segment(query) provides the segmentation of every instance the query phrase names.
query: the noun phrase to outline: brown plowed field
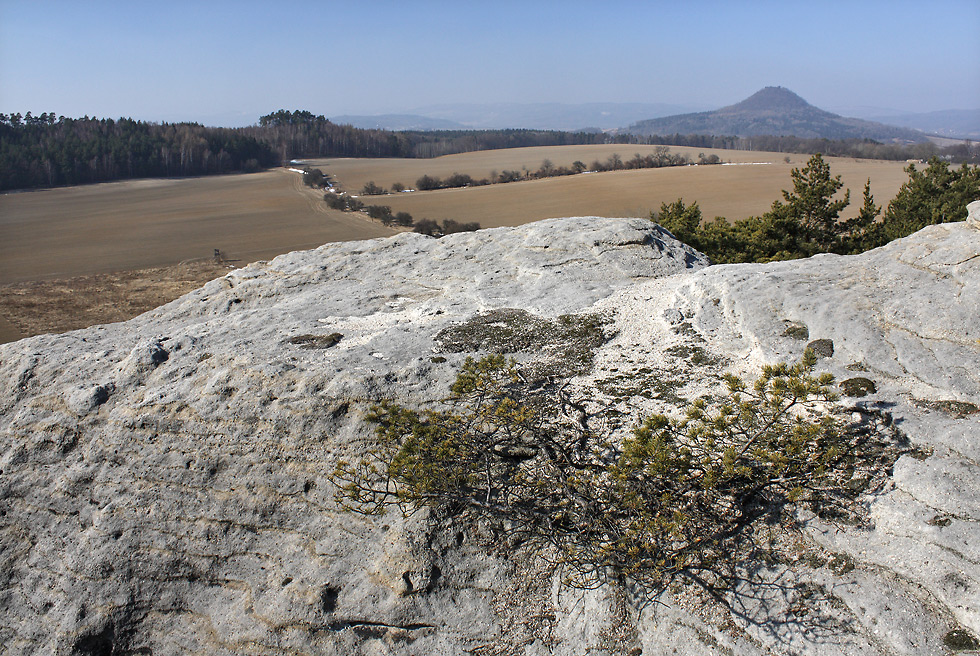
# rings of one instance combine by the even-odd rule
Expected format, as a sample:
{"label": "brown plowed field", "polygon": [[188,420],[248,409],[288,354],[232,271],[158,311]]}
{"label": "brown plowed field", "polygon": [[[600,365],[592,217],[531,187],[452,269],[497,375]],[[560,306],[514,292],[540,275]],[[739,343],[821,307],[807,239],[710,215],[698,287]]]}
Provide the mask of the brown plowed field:
{"label": "brown plowed field", "polygon": [[[346,189],[356,194],[369,180],[387,188],[394,182],[401,182],[408,187],[413,187],[415,180],[425,174],[444,178],[454,172],[465,173],[477,179],[491,176],[494,171],[513,170],[537,170],[545,159],[550,159],[555,166],[570,166],[576,159],[589,166],[595,161],[603,162],[616,153],[626,161],[638,153],[645,156],[654,153],[658,145],[579,145],[518,148],[464,153],[429,159],[365,159],[343,158],[307,160],[309,165],[321,167],[325,172],[333,173],[343,182]],[[669,152],[682,154],[696,160],[699,153],[715,154],[724,161],[739,162],[782,161],[786,154],[694,148],[671,146]],[[790,155],[799,163],[806,162],[807,156]]]}

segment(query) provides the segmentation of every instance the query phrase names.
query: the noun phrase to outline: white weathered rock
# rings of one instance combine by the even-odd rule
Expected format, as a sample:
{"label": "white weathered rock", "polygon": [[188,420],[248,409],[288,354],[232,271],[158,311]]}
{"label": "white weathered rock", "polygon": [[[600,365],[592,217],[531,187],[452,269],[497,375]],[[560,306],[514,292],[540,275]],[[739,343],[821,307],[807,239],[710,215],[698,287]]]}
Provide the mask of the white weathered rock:
{"label": "white weathered rock", "polygon": [[[709,267],[703,258],[646,220],[578,218],[456,235],[437,240],[408,233],[384,240],[330,245],[244,268],[130,322],[0,345],[0,642],[10,654],[208,653],[423,654],[486,653],[557,654],[753,654],[937,654],[953,628],[980,633],[980,414],[956,414],[980,400],[980,233],[964,224],[935,226],[860,257],[823,256],[790,263]],[[788,325],[806,326],[810,339],[831,339],[835,350],[819,364],[842,380],[858,374],[874,380],[878,391],[859,402],[889,412],[919,451],[896,462],[891,486],[869,500],[875,530],[845,530],[810,520],[808,549],[837,555],[825,565],[782,564],[765,573],[774,585],[743,592],[736,614],[704,603],[682,590],[666,594],[663,603],[624,613],[612,590],[568,591],[535,573],[533,563],[511,562],[480,549],[464,526],[431,533],[422,517],[366,519],[337,511],[326,475],[339,455],[356,452],[370,435],[362,420],[367,401],[387,396],[421,404],[443,396],[466,353],[437,353],[436,333],[484,311],[512,307],[546,318],[584,310],[609,313],[618,332],[597,354],[595,371],[574,384],[594,398],[599,383],[618,376],[670,375],[688,397],[703,388],[703,373],[667,349],[696,343],[734,372],[750,373],[764,363],[798,358],[807,343],[786,334]],[[664,404],[638,397],[606,400],[635,418]]]}
{"label": "white weathered rock", "polygon": [[967,224],[975,228],[980,229],[980,200],[969,203],[967,206],[968,212],[968,216],[966,220]]}
{"label": "white weathered rock", "polygon": [[[806,260],[760,265],[717,266],[686,275],[635,285],[599,302],[596,308],[617,308],[621,333],[601,354],[591,381],[600,380],[612,369],[619,375],[658,363],[667,373],[673,366],[648,345],[677,341],[669,318],[684,315],[714,354],[730,358],[733,371],[750,374],[761,364],[797,360],[810,339],[831,339],[835,354],[819,363],[841,381],[856,376],[872,378],[878,390],[859,404],[889,412],[923,457],[903,456],[895,465],[891,488],[874,498],[871,507],[875,531],[844,530],[811,520],[811,538],[829,552],[844,554],[856,564],[854,570],[837,577],[825,568],[775,571],[772,576],[796,591],[807,583],[821,585],[830,599],[846,608],[833,622],[856,620],[850,631],[837,630],[821,637],[780,621],[793,602],[792,596],[760,599],[759,594],[745,595],[757,621],[744,629],[760,643],[780,653],[942,654],[945,633],[962,625],[980,635],[980,417],[975,408],[980,402],[980,234],[962,223],[938,225],[860,256],[819,256]],[[786,334],[790,324],[807,326],[809,337],[800,341]],[[689,374],[690,397],[696,396],[700,381]],[[630,400],[634,408],[645,401],[640,397]],[[637,344],[651,352],[637,355]],[[829,619],[838,614],[823,608]],[[641,638],[648,624],[640,623]],[[737,647],[735,653],[754,653]]]}

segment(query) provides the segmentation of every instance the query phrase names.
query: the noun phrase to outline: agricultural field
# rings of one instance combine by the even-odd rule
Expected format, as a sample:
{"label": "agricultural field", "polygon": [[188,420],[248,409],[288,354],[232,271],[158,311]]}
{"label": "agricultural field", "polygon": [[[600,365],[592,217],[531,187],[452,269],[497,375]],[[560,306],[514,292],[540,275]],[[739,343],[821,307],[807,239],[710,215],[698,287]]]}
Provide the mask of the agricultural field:
{"label": "agricultural field", "polygon": [[[328,210],[320,192],[304,187],[299,173],[278,169],[255,174],[174,180],[141,180],[0,195],[0,342],[45,332],[56,332],[129,317],[171,300],[232,267],[329,242],[381,237],[396,233],[363,214]],[[680,197],[699,203],[706,218],[721,215],[733,220],[765,212],[785,188],[791,187],[790,168],[804,166],[808,156],[774,153],[670,147],[695,160],[699,153],[715,154],[730,164],[605,172],[467,188],[360,197],[366,204],[379,204],[423,218],[478,222],[484,227],[518,225],[545,218],[565,216],[647,216],[651,210]],[[331,175],[355,195],[369,180],[386,188],[399,181],[411,188],[421,175],[446,177],[457,171],[479,179],[504,170],[537,170],[546,158],[556,166],[603,161],[615,153],[624,159],[654,151],[654,146],[605,145],[526,148],[468,153],[432,159],[326,159],[304,162]],[[907,178],[903,163],[828,157],[832,170],[853,191],[849,213],[856,213],[865,180],[870,177],[877,203],[886,205]],[[213,250],[219,249],[223,261],[214,263]]]}
{"label": "agricultural field", "polygon": [[[645,145],[613,144],[530,147],[463,153],[430,159],[360,158],[334,158],[306,160],[306,165],[318,167],[337,176],[348,191],[355,192],[371,180],[386,188],[395,182],[401,182],[408,187],[414,186],[414,181],[422,175],[427,174],[443,178],[455,172],[466,173],[477,179],[491,177],[491,173],[506,170],[537,170],[544,159],[550,159],[555,166],[570,167],[574,161],[580,161],[588,166],[595,161],[603,162],[616,153],[625,160],[637,153],[642,155],[653,154],[659,146]],[[718,155],[723,161],[740,162],[771,161],[774,156],[781,160],[786,155],[780,154],[670,146],[670,152],[684,155],[696,160],[699,153]],[[805,161],[806,156],[792,156]]]}
{"label": "agricultural field", "polygon": [[[238,266],[294,250],[313,248],[328,242],[382,237],[396,232],[362,215],[331,211],[322,203],[322,193],[304,187],[299,174],[280,169],[256,174],[174,180],[141,180],[0,195],[0,343],[47,332],[60,332],[99,323],[124,320],[169,301]],[[222,260],[216,263],[213,250],[220,250]]]}
{"label": "agricultural field", "polygon": [[[414,218],[451,219],[463,222],[479,222],[482,227],[517,225],[540,219],[565,216],[648,216],[651,210],[682,197],[687,202],[697,201],[707,219],[722,215],[731,221],[766,212],[775,199],[782,199],[781,190],[792,187],[790,169],[804,166],[809,155],[671,147],[671,153],[682,153],[695,160],[699,153],[718,155],[727,164],[719,165],[630,170],[584,174],[477,187],[359,197],[364,203],[390,205],[393,211],[408,211]],[[443,178],[457,171],[479,179],[504,170],[537,170],[546,158],[556,166],[569,166],[577,159],[588,165],[595,160],[603,161],[616,152],[626,161],[635,154],[650,154],[656,146],[616,145],[529,148],[468,153],[427,160],[382,159],[312,159],[304,165],[317,167],[334,177],[344,189],[355,195],[369,180],[386,188],[399,181],[410,189],[419,177],[427,175]],[[840,175],[846,187],[851,189],[852,203],[843,216],[857,214],[864,183],[870,177],[872,191],[878,204],[886,205],[907,179],[906,163],[846,158],[826,158],[834,175]]]}
{"label": "agricultural field", "polygon": [[322,203],[322,193],[304,188],[299,174],[280,169],[254,174],[173,180],[139,180],[0,195],[0,284],[169,266],[190,260],[211,259],[216,248],[226,260],[237,264],[270,258],[287,251],[316,247],[326,242],[364,239],[390,235],[395,232],[360,215],[331,211]]}

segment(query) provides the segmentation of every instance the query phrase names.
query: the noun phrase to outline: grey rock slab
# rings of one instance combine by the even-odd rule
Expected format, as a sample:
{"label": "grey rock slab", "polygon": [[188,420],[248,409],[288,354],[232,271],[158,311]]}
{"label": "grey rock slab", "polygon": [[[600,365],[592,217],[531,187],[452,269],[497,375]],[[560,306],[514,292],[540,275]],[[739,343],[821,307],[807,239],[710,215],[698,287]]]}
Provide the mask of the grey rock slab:
{"label": "grey rock slab", "polygon": [[980,229],[980,200],[969,203],[967,206],[968,214],[966,221],[967,225]]}
{"label": "grey rock slab", "polygon": [[[854,366],[877,384],[877,391],[857,404],[887,413],[920,453],[899,459],[888,487],[872,498],[873,530],[826,525],[812,518],[809,537],[825,551],[846,553],[869,576],[849,589],[847,607],[834,621],[846,621],[869,642],[861,648],[841,640],[803,645],[799,626],[791,636],[770,635],[755,622],[741,623],[756,640],[781,654],[784,639],[799,653],[936,653],[943,633],[961,626],[980,633],[980,563],[975,548],[980,532],[976,517],[980,470],[977,455],[980,415],[950,412],[947,400],[976,406],[980,400],[980,233],[963,223],[934,226],[869,253],[853,257],[821,256],[794,262],[713,267],[686,275],[636,285],[599,302],[596,307],[617,307],[617,336],[597,357],[597,371],[585,386],[615,370],[618,375],[653,365],[661,376],[673,376],[680,391],[689,398],[712,391],[710,380],[724,369],[748,375],[763,364],[799,359],[806,343],[786,334],[787,323],[808,327],[809,338],[831,340],[834,354],[819,361],[819,369],[834,373],[838,380],[854,376]],[[662,355],[683,336],[676,326],[681,316],[688,317],[690,338],[708,351],[729,355],[728,367],[704,367],[697,373]],[[893,615],[894,603],[883,600],[885,575],[903,596],[926,601],[905,605],[915,615],[905,620]],[[672,411],[671,403],[635,396],[630,402],[635,417],[651,411]],[[933,628],[926,636],[910,632],[914,623]],[[642,352],[636,345],[663,344]]]}
{"label": "grey rock slab", "polygon": [[0,641],[9,653],[51,654],[148,650],[156,654],[308,652],[346,654],[409,649],[414,653],[457,653],[499,635],[493,600],[508,585],[510,565],[469,542],[463,532],[434,536],[420,517],[367,519],[337,510],[327,476],[339,454],[357,453],[371,433],[362,419],[369,400],[392,396],[420,402],[442,397],[464,355],[447,354],[448,363],[432,363],[435,334],[486,309],[517,307],[544,317],[585,309],[620,286],[705,266],[706,259],[649,221],[585,217],[431,239],[414,233],[375,241],[333,244],[246,267],[133,321],[5,344],[0,351],[0,552],[2,563]]}
{"label": "grey rock slab", "polygon": [[[980,632],[977,498],[980,415],[950,411],[980,402],[980,233],[969,224],[935,226],[861,256],[821,256],[797,262],[706,267],[706,259],[647,220],[580,217],[448,236],[438,240],[414,234],[327,246],[248,266],[132,321],[0,345],[0,643],[11,654],[128,652],[241,654],[504,653],[551,654],[937,654],[949,630]],[[423,515],[362,518],[337,509],[328,475],[337,459],[361,453],[372,436],[363,419],[370,402],[383,397],[421,405],[443,397],[466,353],[442,352],[435,336],[486,311],[513,307],[547,320],[566,313],[595,312],[610,316],[612,338],[597,350],[594,369],[570,385],[593,405],[615,404],[624,419],[609,431],[624,436],[646,412],[676,412],[683,399],[716,390],[721,372],[751,375],[763,364],[798,358],[809,341],[828,340],[834,347],[818,366],[839,378],[868,377],[878,391],[845,402],[889,414],[917,451],[898,460],[886,486],[867,497],[871,527],[841,527],[808,517],[800,548],[819,557],[769,565],[769,586],[735,589],[728,609],[688,590],[666,591],[659,603],[633,610],[611,588],[572,592],[507,552],[489,552],[467,526],[430,526]]]}

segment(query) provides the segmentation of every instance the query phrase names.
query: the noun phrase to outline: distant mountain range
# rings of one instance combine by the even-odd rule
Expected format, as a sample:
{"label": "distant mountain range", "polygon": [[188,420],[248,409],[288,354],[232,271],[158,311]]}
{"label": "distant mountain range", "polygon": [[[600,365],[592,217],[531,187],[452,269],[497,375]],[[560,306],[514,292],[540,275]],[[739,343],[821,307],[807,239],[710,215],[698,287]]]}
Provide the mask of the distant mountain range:
{"label": "distant mountain range", "polygon": [[343,115],[329,118],[331,122],[340,125],[350,125],[356,128],[365,129],[381,129],[393,131],[424,131],[447,130],[467,130],[472,128],[463,124],[448,120],[413,114],[382,114],[380,115]]}
{"label": "distant mountain range", "polygon": [[495,103],[491,104],[449,104],[421,107],[397,114],[373,115],[350,115],[331,117],[331,121],[340,124],[348,124],[361,128],[380,128],[392,130],[407,130],[500,129],[521,128],[541,130],[582,131],[604,131],[622,127],[641,120],[705,108],[696,106],[659,103],[597,103],[575,104],[551,103]]}
{"label": "distant mountain range", "polygon": [[873,116],[868,116],[867,119],[894,125],[920,130],[927,133],[951,138],[972,139],[980,139],[980,109],[972,110],[946,110],[923,113],[915,113]]}
{"label": "distant mountain range", "polygon": [[862,118],[850,118],[815,107],[784,87],[766,87],[742,102],[712,111],[704,107],[661,103],[596,103],[578,104],[544,103],[445,104],[414,108],[404,112],[378,115],[346,115],[331,117],[332,122],[361,128],[400,131],[525,129],[630,133],[638,135],[699,134],[746,136],[766,135],[837,139],[868,138],[884,142],[923,142],[930,135],[967,139],[980,139],[980,110],[949,110],[915,114],[882,108],[864,107],[838,110]]}
{"label": "distant mountain range", "polygon": [[859,139],[869,138],[879,141],[922,142],[928,139],[921,131],[853,118],[847,118],[815,107],[788,89],[781,87],[766,87],[741,102],[714,111],[684,114],[644,120],[632,124],[623,131],[642,136],[680,134],[730,135],[745,137],[761,135],[794,136],[802,138]]}

